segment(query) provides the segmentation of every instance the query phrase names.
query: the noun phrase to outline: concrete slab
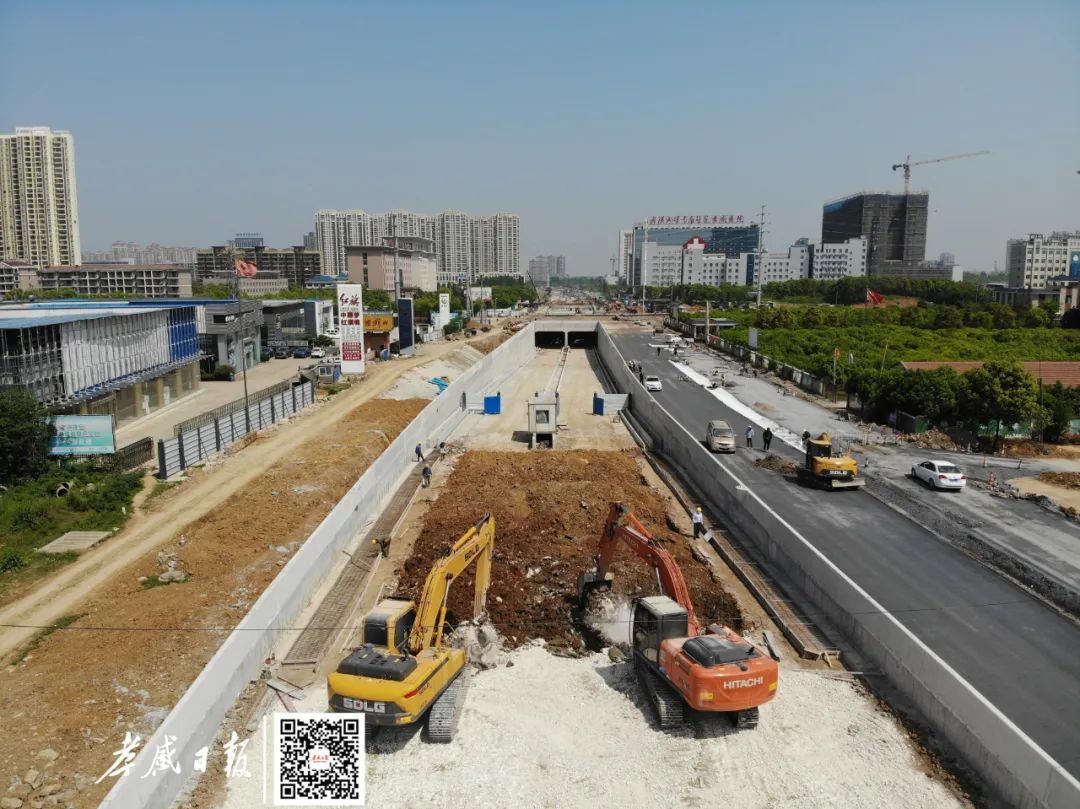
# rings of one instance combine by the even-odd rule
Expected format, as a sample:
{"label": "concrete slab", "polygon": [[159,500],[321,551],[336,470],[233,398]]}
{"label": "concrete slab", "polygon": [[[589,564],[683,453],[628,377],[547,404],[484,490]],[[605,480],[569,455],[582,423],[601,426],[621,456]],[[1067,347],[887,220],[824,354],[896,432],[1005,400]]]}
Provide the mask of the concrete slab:
{"label": "concrete slab", "polygon": [[38,553],[57,554],[70,552],[81,553],[89,549],[111,535],[111,532],[80,531],[72,531],[66,533],[44,546],[38,549]]}

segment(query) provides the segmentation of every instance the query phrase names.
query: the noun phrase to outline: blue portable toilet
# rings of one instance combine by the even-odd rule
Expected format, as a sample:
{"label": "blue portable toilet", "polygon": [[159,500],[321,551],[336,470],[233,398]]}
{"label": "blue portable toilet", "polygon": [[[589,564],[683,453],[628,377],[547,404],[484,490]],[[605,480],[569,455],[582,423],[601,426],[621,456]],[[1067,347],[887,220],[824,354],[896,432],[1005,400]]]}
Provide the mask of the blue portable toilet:
{"label": "blue portable toilet", "polygon": [[497,415],[501,413],[501,394],[484,397],[484,415]]}
{"label": "blue portable toilet", "polygon": [[595,415],[604,415],[604,401],[602,397],[595,393],[594,392],[592,412]]}

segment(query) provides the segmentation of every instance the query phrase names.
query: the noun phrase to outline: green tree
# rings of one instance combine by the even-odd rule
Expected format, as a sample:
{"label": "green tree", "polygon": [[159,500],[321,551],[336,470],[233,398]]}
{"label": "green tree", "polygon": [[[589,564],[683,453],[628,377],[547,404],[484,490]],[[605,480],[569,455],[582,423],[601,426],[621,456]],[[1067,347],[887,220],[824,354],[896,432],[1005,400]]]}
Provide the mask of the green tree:
{"label": "green tree", "polygon": [[1002,424],[1009,425],[1027,422],[1041,415],[1036,380],[1018,364],[998,361],[989,361],[979,368],[966,373],[966,390],[963,399],[964,412],[967,416],[984,422],[993,420],[995,424],[994,448],[996,448]]}
{"label": "green tree", "polygon": [[1052,318],[1045,308],[1039,306],[1026,309],[1021,316],[1022,325],[1029,328],[1044,328],[1052,325]]}
{"label": "green tree", "polygon": [[1063,315],[1060,324],[1062,328],[1075,329],[1080,329],[1080,308],[1070,308]]}
{"label": "green tree", "polygon": [[6,483],[37,475],[44,467],[48,457],[48,441],[53,429],[49,419],[49,413],[30,393],[18,388],[0,388],[0,482]]}

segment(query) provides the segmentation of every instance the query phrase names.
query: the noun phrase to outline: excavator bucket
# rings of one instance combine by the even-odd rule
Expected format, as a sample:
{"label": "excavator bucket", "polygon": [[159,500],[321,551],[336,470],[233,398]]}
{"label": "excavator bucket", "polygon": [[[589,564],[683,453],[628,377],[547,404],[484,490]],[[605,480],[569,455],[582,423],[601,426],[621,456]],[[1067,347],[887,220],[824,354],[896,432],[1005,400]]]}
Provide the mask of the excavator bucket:
{"label": "excavator bucket", "polygon": [[598,575],[598,571],[594,568],[579,575],[577,591],[579,606],[584,607],[587,605],[590,594],[594,591],[602,588],[611,589],[613,582],[613,574],[609,571],[602,578]]}

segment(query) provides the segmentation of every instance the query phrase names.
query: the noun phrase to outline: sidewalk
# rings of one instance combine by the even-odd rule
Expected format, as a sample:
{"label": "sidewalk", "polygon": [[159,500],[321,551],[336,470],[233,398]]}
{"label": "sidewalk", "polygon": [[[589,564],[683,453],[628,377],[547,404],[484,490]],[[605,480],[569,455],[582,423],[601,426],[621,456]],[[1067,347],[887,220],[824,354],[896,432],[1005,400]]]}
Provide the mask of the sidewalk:
{"label": "sidewalk", "polygon": [[[199,390],[143,418],[120,427],[116,432],[117,446],[124,446],[148,436],[155,439],[172,437],[174,425],[233,401],[242,399],[244,395],[244,384],[242,375],[238,373],[234,382],[201,381]],[[288,358],[260,363],[246,375],[249,396],[260,390],[297,375],[298,369],[302,366],[311,364],[314,360]]]}

